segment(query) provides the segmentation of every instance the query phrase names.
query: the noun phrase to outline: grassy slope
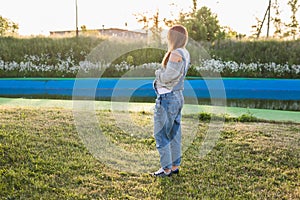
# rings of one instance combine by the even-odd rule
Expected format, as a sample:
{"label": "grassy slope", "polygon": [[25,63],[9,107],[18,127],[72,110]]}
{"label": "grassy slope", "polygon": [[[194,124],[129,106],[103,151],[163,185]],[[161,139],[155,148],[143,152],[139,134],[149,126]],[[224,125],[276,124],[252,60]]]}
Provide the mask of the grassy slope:
{"label": "grassy slope", "polygon": [[[230,116],[236,117],[240,116],[244,114],[250,114],[258,118],[268,120],[276,121],[295,122],[300,123],[300,112],[294,111],[272,110],[248,108],[232,107],[219,107],[200,105],[193,105],[185,104],[183,112],[186,114],[191,114],[203,112],[208,113],[222,114],[226,114]],[[32,99],[12,98],[0,98],[0,105],[9,106],[17,106],[24,107],[22,106],[39,107],[56,107],[72,109],[73,107],[73,101],[71,100]],[[95,107],[100,110],[108,110],[110,109],[123,111],[130,110],[128,111],[138,112],[142,111],[151,112],[153,109],[154,103],[126,103],[122,102],[120,103],[116,102],[104,101],[95,101]]]}
{"label": "grassy slope", "polygon": [[[4,199],[119,199],[268,199],[295,199],[300,198],[300,166],[299,162],[300,154],[300,124],[252,122],[254,123],[226,122],[221,137],[212,151],[203,158],[199,158],[199,150],[208,126],[207,122],[199,122],[197,136],[190,147],[184,154],[181,174],[168,179],[156,179],[145,174],[136,174],[117,171],[108,167],[93,157],[84,146],[75,128],[72,110],[66,109],[45,107],[41,108],[5,106],[0,106],[0,197]],[[150,135],[147,139],[151,142],[145,142],[143,138],[130,141],[130,135],[124,134],[118,142],[121,147],[131,145],[145,149],[156,149]],[[109,133],[121,134],[112,122],[110,111],[99,111],[100,126]],[[137,118],[140,124],[147,124],[152,115],[142,112],[130,113],[132,118]],[[119,117],[127,119],[126,113],[119,112]]]}

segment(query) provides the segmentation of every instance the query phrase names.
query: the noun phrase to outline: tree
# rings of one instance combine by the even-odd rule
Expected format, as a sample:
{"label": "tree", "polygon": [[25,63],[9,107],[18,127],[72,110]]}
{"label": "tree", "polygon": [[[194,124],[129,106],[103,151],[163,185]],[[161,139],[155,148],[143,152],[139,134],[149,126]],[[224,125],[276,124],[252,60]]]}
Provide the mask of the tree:
{"label": "tree", "polygon": [[143,25],[142,29],[145,30],[147,35],[148,35],[149,27],[150,18],[146,15],[148,14],[146,13],[141,14],[143,13],[137,13],[139,14],[135,14],[136,19],[138,23],[143,23]]}
{"label": "tree", "polygon": [[19,28],[18,24],[17,24],[10,20],[1,16],[0,17],[0,36],[10,35],[13,34],[17,33],[17,32]]}
{"label": "tree", "polygon": [[297,29],[299,28],[299,24],[296,17],[296,14],[300,6],[298,3],[298,0],[289,0],[288,3],[288,4],[291,8],[291,10],[292,14],[290,18],[291,18],[291,23],[287,24],[286,26],[288,27],[289,31],[285,33],[287,37],[288,36],[293,36],[293,38],[294,40],[298,31]]}
{"label": "tree", "polygon": [[197,11],[197,0],[193,0],[193,13],[196,13]]}
{"label": "tree", "polygon": [[222,31],[225,35],[225,39],[241,39],[245,37],[247,36],[244,34],[239,33],[231,28],[232,27],[227,26],[223,26],[221,29]]}
{"label": "tree", "polygon": [[160,26],[159,11],[158,9],[155,14],[154,14],[152,18],[150,18],[153,22],[151,27],[150,28],[150,29],[152,33],[152,38],[156,43],[161,44],[161,39],[162,27]]}
{"label": "tree", "polygon": [[275,29],[274,33],[274,37],[281,38],[282,36],[282,29],[284,24],[283,23],[280,17],[281,12],[280,11],[279,7],[278,0],[275,0],[275,2],[272,6],[272,8],[273,8],[275,12],[274,15],[275,15],[272,19]]}
{"label": "tree", "polygon": [[162,28],[160,25],[161,21],[164,21],[165,19],[164,20],[160,20],[159,17],[159,10],[157,10],[155,14],[154,13],[152,17],[149,17],[145,14],[140,14],[142,13],[136,14],[135,13],[136,18],[139,23],[143,23],[143,28],[146,32],[148,36],[149,32],[149,29],[151,32],[152,40],[156,43],[160,44],[161,42],[161,34],[163,29]]}
{"label": "tree", "polygon": [[82,32],[87,32],[87,28],[86,25],[82,25],[81,28]]}
{"label": "tree", "polygon": [[[266,18],[268,22],[267,26],[267,38],[269,35],[269,29],[270,21],[272,21],[275,29],[273,37],[279,38],[288,37],[292,36],[295,40],[296,35],[300,32],[296,29],[300,28],[296,16],[296,14],[299,8],[299,5],[298,0],[290,0],[288,1],[288,5],[290,5],[292,13],[291,19],[291,23],[284,23],[281,18],[280,16],[281,12],[279,8],[279,4],[277,0],[272,4],[272,0],[269,0],[269,4],[262,21],[260,19],[256,18],[257,22],[257,25],[253,25],[252,27],[253,29],[253,33],[252,37],[254,36],[258,38],[259,38],[265,21],[266,21]],[[287,30],[284,33],[283,30]]]}
{"label": "tree", "polygon": [[263,23],[257,16],[256,18],[256,25],[252,25],[252,35],[249,37],[254,38],[259,38],[261,30]]}
{"label": "tree", "polygon": [[251,27],[257,29],[255,30],[253,35],[256,35],[257,38],[259,38],[262,31],[263,26],[266,19],[267,19],[267,33],[266,37],[268,38],[269,37],[269,33],[271,17],[271,7],[272,3],[271,0],[269,0],[269,3],[267,9],[265,13],[262,21],[257,18],[256,17],[257,23],[258,24]]}
{"label": "tree", "polygon": [[225,38],[225,34],[226,33],[222,32],[221,27],[217,18],[217,15],[213,14],[209,8],[204,6],[194,13],[189,13],[183,14],[182,12],[178,21],[186,27],[189,33],[190,37],[197,41],[214,41],[218,39],[223,39]]}

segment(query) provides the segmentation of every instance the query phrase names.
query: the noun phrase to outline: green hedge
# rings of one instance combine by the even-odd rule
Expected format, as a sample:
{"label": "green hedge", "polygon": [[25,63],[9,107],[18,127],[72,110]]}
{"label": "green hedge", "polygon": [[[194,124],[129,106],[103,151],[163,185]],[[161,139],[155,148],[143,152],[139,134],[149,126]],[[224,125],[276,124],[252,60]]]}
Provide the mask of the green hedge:
{"label": "green hedge", "polygon": [[[108,41],[102,38],[92,37],[80,37],[62,38],[40,37],[23,38],[5,37],[0,37],[0,62],[10,62],[15,61],[16,63],[25,62],[33,63],[37,66],[45,66],[50,65],[57,66],[62,65],[71,67],[79,64],[80,61],[89,60],[93,60],[93,55],[97,59],[101,59],[110,57],[114,59],[112,63],[115,65],[124,61],[131,65],[137,66],[146,63],[161,62],[167,45],[163,45],[158,48],[148,47],[139,41],[132,43],[124,41],[107,43],[110,51],[96,50],[102,42]],[[224,61],[232,61],[238,63],[274,63],[284,65],[300,65],[300,40],[292,41],[266,40],[240,40],[223,40],[213,43],[204,43],[193,45],[190,44],[188,47],[192,57],[192,63],[202,58],[200,54],[206,54],[205,58],[214,58]],[[298,78],[299,74],[278,74],[263,70],[248,75],[248,77],[273,77]],[[0,70],[0,77],[37,76],[41,77],[53,74],[48,72],[35,73],[27,72],[27,74],[13,71],[7,72]],[[221,72],[223,76],[247,76],[247,70],[234,72],[226,71]],[[105,73],[106,76],[120,76],[121,72],[109,67]],[[195,68],[191,68],[188,75],[193,76],[199,76],[199,72]],[[125,53],[121,56],[113,55],[116,51],[120,50]],[[61,74],[58,76],[70,77],[74,74]],[[198,45],[202,48],[199,52]],[[67,64],[63,64],[66,60]]]}
{"label": "green hedge", "polygon": [[[207,51],[211,57],[220,59],[226,61],[234,61],[240,63],[244,63],[259,62],[263,63],[274,62],[278,64],[300,64],[300,40],[292,41],[266,40],[243,41],[233,40],[224,40],[209,44],[211,43],[201,44]],[[14,61],[19,62],[23,61],[25,55],[35,55],[39,56],[43,54],[47,54],[49,58],[49,64],[54,63],[54,58],[59,54],[63,60],[71,54],[76,62],[82,61],[90,51],[104,40],[100,38],[90,37],[55,38],[45,37],[19,38],[9,37],[0,37],[0,58],[4,61]],[[141,55],[135,51],[131,56],[133,57],[134,64],[138,65],[147,62],[160,62],[163,56],[163,51],[159,49],[157,53],[153,50],[149,50],[146,54],[142,50]],[[127,59],[128,54],[121,59],[117,60],[119,61]]]}
{"label": "green hedge", "polygon": [[4,61],[14,61],[18,62],[24,61],[24,57],[27,55],[32,55],[44,57],[40,55],[47,55],[47,64],[56,64],[57,57],[60,57],[62,59],[67,59],[70,55],[77,62],[84,60],[86,55],[104,39],[89,37],[82,37],[78,38],[74,37],[62,38],[38,37],[26,38],[0,37],[0,59]]}
{"label": "green hedge", "polygon": [[148,63],[161,62],[166,52],[165,50],[152,48],[144,48],[146,49],[142,49],[134,50],[123,55],[117,59],[115,60],[113,64],[118,64],[122,62],[122,61],[126,61],[128,64],[133,65],[141,65],[145,63]]}
{"label": "green hedge", "polygon": [[[300,40],[292,41],[266,40],[243,41],[231,40],[224,40],[209,44],[207,43],[202,45],[212,57],[227,61],[234,61],[240,63],[244,63],[259,62],[263,63],[274,62],[278,64],[300,64]],[[62,38],[39,37],[25,38],[0,37],[0,58],[4,61],[14,61],[19,62],[23,61],[25,55],[38,55],[47,54],[49,57],[49,63],[54,62],[53,57],[60,55],[62,59],[72,54],[74,60],[78,62],[84,59],[87,54],[94,48],[104,40],[96,37]],[[141,52],[142,56],[136,52],[132,54],[135,64],[139,65],[149,61],[152,62],[159,62],[163,55],[161,49],[157,54],[153,50],[150,52]],[[123,60],[125,60],[128,55],[125,56]],[[147,60],[145,61],[141,60],[142,58]],[[154,57],[149,55],[154,54]]]}
{"label": "green hedge", "polygon": [[248,40],[244,41],[230,40],[226,40],[224,41],[219,41],[213,44],[209,45],[209,53],[215,57],[225,61],[234,61],[238,63],[250,63],[255,62],[266,63],[273,62],[279,64],[285,64],[287,63],[291,65],[296,64],[300,64],[300,40],[292,41],[266,40],[256,40],[252,41]]}

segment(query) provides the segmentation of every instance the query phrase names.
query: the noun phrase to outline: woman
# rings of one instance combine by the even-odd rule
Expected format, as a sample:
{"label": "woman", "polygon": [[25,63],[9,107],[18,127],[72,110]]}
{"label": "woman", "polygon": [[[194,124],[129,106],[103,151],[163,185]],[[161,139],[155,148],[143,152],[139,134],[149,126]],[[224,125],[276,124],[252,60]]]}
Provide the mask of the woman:
{"label": "woman", "polygon": [[154,135],[156,142],[156,146],[160,156],[160,162],[161,168],[157,171],[153,173],[154,176],[161,177],[171,176],[173,174],[178,174],[181,161],[181,112],[184,101],[183,92],[184,80],[189,66],[190,60],[189,52],[185,49],[188,39],[188,33],[185,27],[178,25],[174,25],[168,32],[168,50],[162,62],[162,68],[155,71],[156,78],[153,83],[153,85],[157,95],[156,103],[154,113]]}

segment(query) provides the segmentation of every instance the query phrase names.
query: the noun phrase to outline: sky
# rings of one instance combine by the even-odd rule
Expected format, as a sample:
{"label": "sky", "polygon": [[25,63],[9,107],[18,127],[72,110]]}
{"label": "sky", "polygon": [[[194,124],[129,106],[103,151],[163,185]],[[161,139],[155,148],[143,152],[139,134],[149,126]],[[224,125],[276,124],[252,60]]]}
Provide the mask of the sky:
{"label": "sky", "polygon": [[[177,18],[180,11],[187,12],[192,10],[193,4],[193,0],[77,0],[78,10],[78,25],[79,29],[83,25],[90,29],[112,28],[125,28],[131,30],[138,30],[142,28],[142,24],[138,23],[134,14],[143,13],[147,14],[151,17],[158,9],[160,14],[161,19],[165,18],[172,19]],[[76,13],[75,4],[76,0],[0,0],[0,15],[11,20],[19,25],[19,35],[49,35],[49,31],[75,30],[76,26]],[[252,30],[251,26],[256,24],[256,17],[262,20],[268,6],[268,0],[198,0],[198,7],[207,6],[217,16],[221,26],[228,26],[239,33],[250,35]],[[283,20],[289,22],[290,9],[286,4],[286,0],[279,0]],[[127,22],[127,28],[125,25]]]}

